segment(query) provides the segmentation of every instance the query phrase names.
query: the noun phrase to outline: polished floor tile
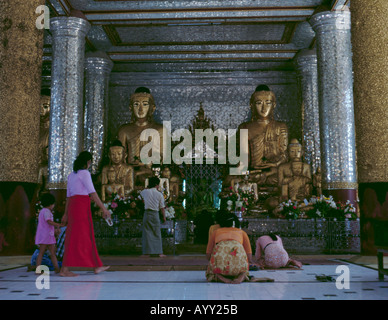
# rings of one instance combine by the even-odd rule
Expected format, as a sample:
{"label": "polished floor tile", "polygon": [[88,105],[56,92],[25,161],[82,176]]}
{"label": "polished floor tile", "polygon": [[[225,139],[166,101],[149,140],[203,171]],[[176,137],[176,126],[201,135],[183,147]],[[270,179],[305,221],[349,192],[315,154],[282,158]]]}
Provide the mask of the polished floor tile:
{"label": "polished floor tile", "polygon": [[[250,272],[252,276],[272,278],[274,282],[265,283],[247,282],[237,285],[206,282],[204,271],[110,271],[97,275],[89,271],[81,271],[77,278],[63,278],[51,272],[48,278],[37,277],[33,272],[26,272],[26,266],[0,272],[0,300],[388,300],[388,279],[379,282],[377,271],[373,269],[357,265],[344,263],[349,280],[348,287],[338,288],[336,284],[345,284],[341,277],[345,276],[344,272],[337,269],[338,265],[305,265],[302,270],[263,270]],[[332,281],[318,281],[316,276],[328,276]],[[43,284],[50,287],[42,288]]]}

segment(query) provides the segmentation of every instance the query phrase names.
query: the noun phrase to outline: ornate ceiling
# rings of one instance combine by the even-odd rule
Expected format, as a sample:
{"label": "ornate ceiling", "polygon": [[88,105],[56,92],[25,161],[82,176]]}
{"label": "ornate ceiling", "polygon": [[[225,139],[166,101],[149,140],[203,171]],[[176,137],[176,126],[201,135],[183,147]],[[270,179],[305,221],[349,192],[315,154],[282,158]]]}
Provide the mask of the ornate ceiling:
{"label": "ornate ceiling", "polygon": [[[349,0],[174,0],[157,1],[151,0],[135,1],[101,0],[46,0],[51,12],[51,16],[73,15],[75,11],[85,16],[92,26],[87,36],[87,51],[105,51],[114,63],[113,72],[143,72],[222,71],[288,70],[293,68],[292,61],[299,49],[313,48],[315,35],[307,21],[320,5],[326,5],[331,10],[340,9],[345,5],[349,5]],[[46,62],[51,60],[50,31],[48,29],[45,50]]]}

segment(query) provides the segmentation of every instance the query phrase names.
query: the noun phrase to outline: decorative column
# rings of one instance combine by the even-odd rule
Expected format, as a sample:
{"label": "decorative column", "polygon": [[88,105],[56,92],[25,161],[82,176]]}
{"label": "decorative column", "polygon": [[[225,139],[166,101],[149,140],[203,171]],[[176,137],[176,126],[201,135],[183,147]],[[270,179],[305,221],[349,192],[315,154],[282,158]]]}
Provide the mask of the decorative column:
{"label": "decorative column", "polygon": [[0,233],[5,234],[5,238],[9,246],[3,248],[2,253],[17,254],[26,254],[34,248],[33,239],[35,228],[34,222],[35,214],[36,191],[38,176],[39,154],[39,132],[41,72],[43,49],[43,40],[44,30],[36,28],[36,20],[39,15],[35,13],[37,7],[46,3],[42,0],[33,0],[29,1],[0,1],[0,142],[0,221],[8,223],[0,225]]}
{"label": "decorative column", "polygon": [[84,81],[85,37],[90,28],[90,24],[87,20],[80,17],[58,17],[52,18],[50,22],[50,28],[53,38],[53,44],[52,48],[53,56],[52,65],[50,127],[49,158],[48,169],[49,167],[48,189],[66,189],[67,177],[72,172],[73,162],[82,149],[83,139],[83,103]]}
{"label": "decorative column", "polygon": [[316,50],[301,50],[296,57],[296,66],[300,80],[303,104],[303,137],[304,157],[305,161],[311,165],[312,173],[316,173],[317,168],[321,168],[320,136],[319,123],[319,107],[318,84],[318,80],[317,59]]}
{"label": "decorative column", "polygon": [[93,159],[91,170],[91,174],[96,174],[99,168],[106,143],[107,114],[108,106],[109,76],[114,64],[105,53],[97,52],[98,53],[87,54],[85,65],[85,104],[84,127],[84,150],[88,151],[92,153]]}
{"label": "decorative column", "polygon": [[333,196],[336,201],[343,201],[350,200],[355,204],[357,197],[357,180],[355,138],[355,128],[353,102],[353,92],[352,61],[350,11],[323,11],[312,16],[310,22],[316,34],[318,69],[319,103],[319,114],[321,141],[322,175],[322,188],[324,194]]}
{"label": "decorative column", "polygon": [[388,95],[388,62],[387,58],[388,46],[388,2],[384,0],[373,1],[373,5],[368,0],[352,0],[351,7],[353,60],[354,70],[354,90],[356,133],[359,186],[362,254],[376,254],[374,243],[374,225],[380,220],[388,220],[388,214]]}

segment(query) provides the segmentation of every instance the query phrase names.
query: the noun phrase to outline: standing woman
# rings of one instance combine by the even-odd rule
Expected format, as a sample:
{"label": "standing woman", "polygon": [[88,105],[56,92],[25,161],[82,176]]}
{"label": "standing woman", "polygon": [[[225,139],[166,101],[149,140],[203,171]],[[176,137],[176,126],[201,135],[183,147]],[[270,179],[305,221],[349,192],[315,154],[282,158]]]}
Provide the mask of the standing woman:
{"label": "standing woman", "polygon": [[97,274],[108,269],[110,266],[103,266],[98,254],[95,241],[91,209],[91,200],[95,202],[103,211],[103,217],[107,218],[111,216],[109,212],[104,206],[95,190],[88,167],[90,167],[92,160],[92,155],[86,151],[82,151],[73,163],[73,172],[68,176],[67,191],[67,197],[64,215],[62,219],[62,223],[67,224],[67,228],[65,242],[65,248],[60,275],[65,277],[78,276],[69,270],[69,267],[88,267],[94,268],[94,273]]}

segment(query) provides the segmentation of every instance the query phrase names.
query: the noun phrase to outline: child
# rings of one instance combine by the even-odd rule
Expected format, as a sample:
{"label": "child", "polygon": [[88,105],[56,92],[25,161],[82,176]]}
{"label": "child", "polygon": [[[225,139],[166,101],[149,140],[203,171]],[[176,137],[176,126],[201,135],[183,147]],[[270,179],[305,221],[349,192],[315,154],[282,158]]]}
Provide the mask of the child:
{"label": "child", "polygon": [[[42,259],[47,248],[50,253],[50,257],[54,267],[56,273],[59,273],[60,270],[56,256],[55,247],[56,241],[55,237],[54,232],[55,227],[61,227],[62,225],[53,221],[53,216],[52,211],[54,207],[55,203],[55,197],[49,193],[42,194],[41,203],[44,208],[40,210],[38,220],[38,225],[35,240],[35,244],[39,245],[39,254],[36,260],[36,265],[37,267],[41,265]],[[41,274],[37,272],[36,274]]]}

